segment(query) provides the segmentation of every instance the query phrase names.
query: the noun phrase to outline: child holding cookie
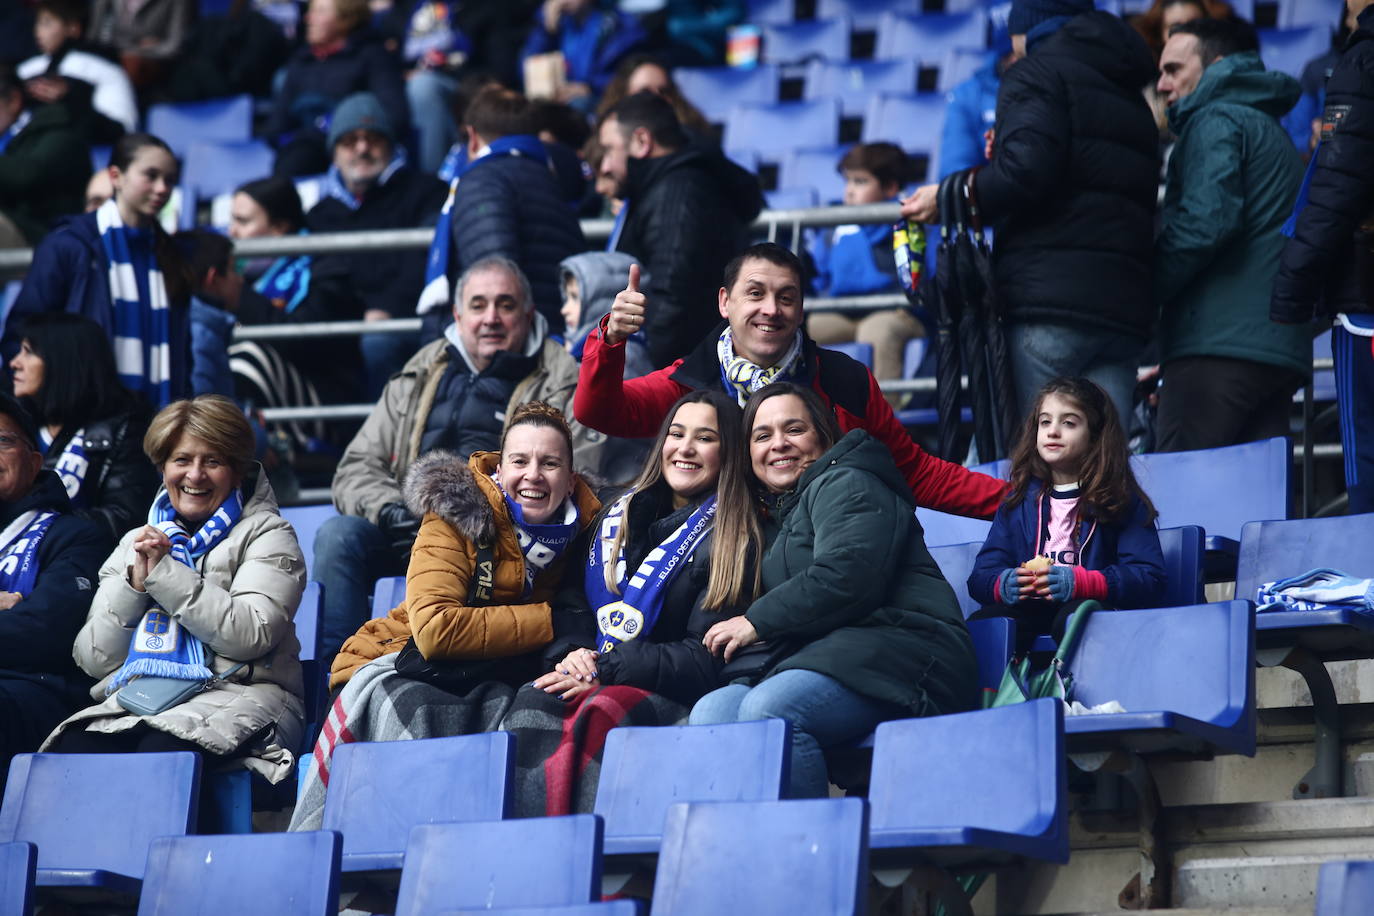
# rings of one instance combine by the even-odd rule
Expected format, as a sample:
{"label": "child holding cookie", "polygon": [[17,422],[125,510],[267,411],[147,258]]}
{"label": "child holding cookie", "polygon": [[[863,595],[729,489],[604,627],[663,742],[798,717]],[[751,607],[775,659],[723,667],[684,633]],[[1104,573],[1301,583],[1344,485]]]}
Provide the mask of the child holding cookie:
{"label": "child holding cookie", "polygon": [[1009,616],[1018,619],[1017,647],[1024,649],[1040,634],[1061,634],[1065,616],[1083,600],[1096,599],[1109,608],[1142,608],[1155,606],[1162,598],[1165,582],[1162,554],[1155,524],[1156,511],[1131,470],[1126,439],[1113,404],[1102,388],[1086,378],[1060,378],[1051,379],[1040,391],[1012,456],[1011,490],[996,516],[967,583],[970,595],[986,606],[971,617]]}

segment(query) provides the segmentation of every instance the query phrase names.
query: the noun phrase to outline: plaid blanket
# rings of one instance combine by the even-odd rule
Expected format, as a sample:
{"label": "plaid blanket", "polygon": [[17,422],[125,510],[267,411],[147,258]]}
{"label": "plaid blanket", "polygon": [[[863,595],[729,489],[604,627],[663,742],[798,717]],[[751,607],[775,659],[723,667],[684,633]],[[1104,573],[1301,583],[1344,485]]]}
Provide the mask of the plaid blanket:
{"label": "plaid blanket", "polygon": [[516,735],[516,764],[513,813],[516,817],[550,816],[592,812],[606,734],[616,726],[655,726],[684,724],[690,709],[644,689],[625,686],[603,686],[569,703],[526,684],[517,694],[500,727]]}
{"label": "plaid blanket", "polygon": [[496,729],[509,709],[517,690],[499,681],[482,684],[463,696],[397,674],[394,667],[397,655],[393,654],[374,660],[357,671],[334,700],[313,753],[313,765],[297,802],[289,830],[320,830],[333,750],[340,744],[357,741],[395,741],[480,733]]}

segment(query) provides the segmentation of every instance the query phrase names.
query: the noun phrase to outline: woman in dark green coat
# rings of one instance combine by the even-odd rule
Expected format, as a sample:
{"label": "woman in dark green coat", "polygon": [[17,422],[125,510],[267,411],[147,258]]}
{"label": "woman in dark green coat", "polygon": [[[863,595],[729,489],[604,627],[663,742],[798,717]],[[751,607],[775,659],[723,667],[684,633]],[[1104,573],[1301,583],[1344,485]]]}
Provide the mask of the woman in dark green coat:
{"label": "woman in dark green coat", "polygon": [[742,649],[764,639],[773,648],[761,670],[702,697],[690,714],[693,725],[783,717],[792,723],[791,797],[823,797],[829,789],[823,749],[861,737],[883,720],[968,710],[976,698],[976,665],[972,646],[953,592],[925,547],[908,486],[885,447],[860,429],[842,436],[831,412],[810,389],[779,382],[754,393],[746,408],[744,421],[753,472],[767,506],[768,545],[760,568],[765,592],[744,615],[714,623],[703,639],[708,649],[729,661]]}

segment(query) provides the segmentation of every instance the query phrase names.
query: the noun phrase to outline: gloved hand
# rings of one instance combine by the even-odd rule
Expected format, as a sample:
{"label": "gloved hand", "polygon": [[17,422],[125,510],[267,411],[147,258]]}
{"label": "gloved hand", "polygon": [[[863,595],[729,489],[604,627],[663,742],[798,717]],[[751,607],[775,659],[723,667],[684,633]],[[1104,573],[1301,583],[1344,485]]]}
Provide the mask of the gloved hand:
{"label": "gloved hand", "polygon": [[1009,606],[1018,603],[1021,599],[1021,586],[1017,568],[1007,568],[998,578],[998,594],[1001,602]]}
{"label": "gloved hand", "polygon": [[1042,576],[1037,579],[1037,590],[1053,601],[1061,603],[1066,602],[1074,597],[1075,585],[1075,578],[1074,567],[1066,565],[1052,565]]}
{"label": "gloved hand", "polygon": [[397,502],[384,505],[379,512],[378,527],[390,542],[392,548],[401,553],[409,553],[418,532],[420,522],[403,503]]}

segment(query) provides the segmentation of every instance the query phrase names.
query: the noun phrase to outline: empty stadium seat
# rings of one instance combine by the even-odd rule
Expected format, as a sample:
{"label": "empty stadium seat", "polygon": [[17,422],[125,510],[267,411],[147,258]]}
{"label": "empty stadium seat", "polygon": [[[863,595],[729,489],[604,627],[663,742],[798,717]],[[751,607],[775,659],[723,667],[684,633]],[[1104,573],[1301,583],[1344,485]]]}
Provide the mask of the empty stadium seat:
{"label": "empty stadium seat", "polygon": [[379,579],[374,583],[372,595],[372,614],[374,618],[386,616],[394,608],[398,606],[405,600],[406,592],[406,576],[392,576]]}
{"label": "empty stadium seat", "polygon": [[322,824],[323,829],[340,831],[343,836],[342,871],[347,874],[401,868],[412,828],[422,824],[502,819],[507,815],[514,761],[514,737],[506,731],[473,735],[388,742],[344,743],[335,748],[331,763]]}
{"label": "empty stadium seat", "polygon": [[985,541],[991,525],[990,521],[958,516],[918,506],[916,510],[916,517],[922,528],[925,542],[928,548],[952,545],[960,545],[972,542],[981,544]]}
{"label": "empty stadium seat", "polygon": [[767,209],[776,210],[806,209],[815,207],[818,203],[817,192],[811,187],[795,187],[772,191],[764,192]]}
{"label": "empty stadium seat", "polygon": [[893,142],[909,152],[921,153],[933,160],[938,149],[946,102],[944,94],[931,92],[902,95],[878,94],[870,98],[865,116],[861,139],[866,143],[882,141]]}
{"label": "empty stadium seat", "polygon": [[615,899],[588,903],[557,906],[479,908],[455,910],[444,910],[436,916],[641,916],[643,908],[638,900],[630,899]]}
{"label": "empty stadium seat", "polygon": [[920,0],[817,0],[815,8],[816,19],[825,19],[848,17],[855,29],[872,30],[877,28],[884,12],[892,12],[915,16],[921,14],[922,8]]}
{"label": "empty stadium seat", "polygon": [[12,842],[0,844],[0,916],[32,916],[33,902],[36,865],[36,847],[30,842]]}
{"label": "empty stadium seat", "polygon": [[999,617],[965,621],[974,648],[979,674],[979,685],[982,690],[996,693],[1002,681],[1008,663],[1014,655],[1016,638],[1016,624],[1012,618]]}
{"label": "empty stadium seat", "polygon": [[728,159],[751,173],[757,173],[759,169],[759,154],[753,150],[726,150],[725,155]]}
{"label": "empty stadium seat", "polygon": [[322,585],[316,581],[308,581],[294,617],[295,630],[300,646],[300,653],[299,657],[302,662],[316,658],[316,643],[321,617]]}
{"label": "empty stadium seat", "polygon": [[427,916],[443,908],[586,904],[601,897],[602,820],[594,814],[572,816],[455,823],[433,823],[416,826],[410,831],[395,916]]}
{"label": "empty stadium seat", "polygon": [[58,892],[94,889],[125,898],[135,895],[143,878],[149,846],[154,837],[188,834],[195,825],[201,769],[201,756],[190,752],[168,753],[90,754],[20,754],[12,760],[0,815],[0,843],[19,841],[34,843],[37,848],[36,886]]}
{"label": "empty stadium seat", "polygon": [[982,8],[961,13],[931,14],[907,16],[896,13],[886,13],[878,25],[875,58],[885,60],[915,57],[923,66],[939,66],[949,51],[958,48],[987,49],[987,16]]}
{"label": "empty stadium seat", "polygon": [[931,863],[947,868],[962,869],[1014,863],[1026,858],[1061,863],[1069,861],[1068,811],[1062,702],[1048,698],[1004,707],[967,713],[883,722],[875,731],[870,788],[870,857],[874,868]]}
{"label": "empty stadium seat", "polygon": [[843,353],[871,370],[873,359],[873,348],[872,344],[854,341],[828,344],[823,347],[830,350]]}
{"label": "empty stadium seat", "polygon": [[880,92],[902,94],[915,93],[917,88],[917,66],[913,59],[899,60],[835,62],[837,61],[812,61],[806,68],[803,87],[803,98],[810,100],[830,98],[838,100],[844,117],[863,117],[871,95]]}
{"label": "empty stadium seat", "polygon": [[189,200],[187,210],[194,211],[194,204],[234,190],[244,183],[271,175],[276,154],[269,145],[260,140],[218,141],[197,139],[189,144],[182,170],[182,185],[187,188]]}
{"label": "empty stadium seat", "polygon": [[242,142],[252,139],[253,100],[250,95],[245,94],[225,98],[198,102],[157,104],[149,107],[146,120],[147,131],[165,141],[178,158],[184,161],[191,144],[197,141],[215,141]]}
{"label": "empty stadium seat", "polygon": [[903,370],[903,378],[910,379],[916,378],[929,350],[929,339],[925,337],[909,339],[904,347]]}
{"label": "empty stadium seat", "polygon": [[779,188],[809,187],[815,190],[821,203],[826,205],[842,202],[844,193],[845,180],[838,170],[838,164],[849,148],[848,146],[829,146],[820,148],[802,148],[790,150],[783,158],[779,166],[778,181]]}
{"label": "empty stadium seat", "polygon": [[337,511],[331,503],[318,505],[283,507],[280,511],[281,516],[292,525],[299,545],[305,558],[307,573],[312,580],[316,577],[313,562],[313,546],[316,534],[326,520],[337,515]]}
{"label": "empty stadium seat", "polygon": [[747,0],[747,22],[758,25],[769,24],[784,24],[793,22],[795,18],[794,0]]}
{"label": "empty stadium seat", "polygon": [[943,575],[954,591],[965,617],[978,610],[980,605],[969,596],[966,584],[984,540],[974,540],[966,543],[946,544],[928,547],[929,551]]}
{"label": "empty stadium seat", "polygon": [[1296,78],[1301,76],[1302,70],[1308,62],[1329,50],[1331,43],[1331,25],[1323,24],[1289,29],[1264,29],[1259,32],[1261,57],[1267,69],[1284,72]]}
{"label": "empty stadium seat", "polygon": [[1320,26],[1330,31],[1335,24],[1335,17],[1331,4],[1317,0],[1278,0],[1277,24],[1280,29],[1292,29],[1313,26]]}
{"label": "empty stadium seat", "polygon": [[782,102],[774,105],[750,104],[736,106],[729,114],[725,124],[722,147],[727,150],[752,150],[765,160],[777,162],[795,147],[837,146],[838,142],[839,120],[839,105],[833,100],[814,101]]}
{"label": "empty stadium seat", "polygon": [[950,48],[940,64],[937,87],[941,92],[948,92],[969,79],[988,62],[996,57],[996,52],[975,48]]}
{"label": "empty stadium seat", "polygon": [[605,820],[605,855],[637,855],[659,852],[666,811],[672,803],[688,801],[764,801],[782,798],[787,781],[789,724],[783,719],[701,726],[619,727],[607,733],[594,810]]}
{"label": "empty stadium seat", "polygon": [[733,106],[745,103],[776,103],[779,99],[779,74],[776,65],[763,64],[749,69],[724,67],[706,68],[680,68],[674,71],[673,77],[683,95],[690,101],[712,122],[723,122]]}
{"label": "empty stadium seat", "polygon": [[1374,861],[1334,861],[1321,864],[1317,882],[1315,916],[1365,916],[1374,910]]}
{"label": "empty stadium seat", "polygon": [[831,60],[847,60],[850,55],[850,24],[847,18],[841,17],[836,19],[806,21],[789,24],[763,25],[761,58],[764,62],[775,64],[799,63],[812,58]]}
{"label": "empty stadium seat", "polygon": [[332,916],[337,912],[341,837],[334,831],[167,837],[156,838],[150,846],[138,916],[208,916],[232,911],[299,916]]}
{"label": "empty stadium seat", "polygon": [[863,798],[843,798],[765,802],[712,802],[676,804],[669,809],[654,887],[652,910],[655,916],[677,916],[732,913],[824,913],[833,916],[867,913],[868,804]]}

